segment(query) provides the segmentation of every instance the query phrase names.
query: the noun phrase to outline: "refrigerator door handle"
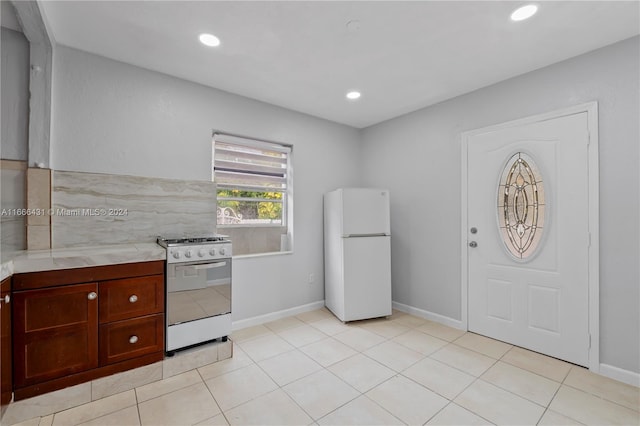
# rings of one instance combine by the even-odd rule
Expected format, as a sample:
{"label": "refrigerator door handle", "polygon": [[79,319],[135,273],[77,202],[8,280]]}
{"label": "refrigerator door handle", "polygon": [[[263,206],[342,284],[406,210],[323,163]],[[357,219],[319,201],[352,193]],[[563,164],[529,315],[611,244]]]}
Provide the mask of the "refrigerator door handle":
{"label": "refrigerator door handle", "polygon": [[343,235],[343,238],[360,237],[376,237],[389,236],[389,234],[383,233],[376,233],[374,234],[347,234]]}

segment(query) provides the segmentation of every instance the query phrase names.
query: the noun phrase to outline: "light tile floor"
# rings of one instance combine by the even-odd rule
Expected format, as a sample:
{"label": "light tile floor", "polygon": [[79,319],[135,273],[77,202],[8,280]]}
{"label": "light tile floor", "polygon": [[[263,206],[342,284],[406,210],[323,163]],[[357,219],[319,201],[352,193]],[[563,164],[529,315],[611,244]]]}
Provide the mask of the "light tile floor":
{"label": "light tile floor", "polygon": [[636,425],[640,423],[640,389],[591,373],[583,368],[481,336],[464,332],[396,311],[390,318],[342,324],[325,308],[234,332],[234,357],[44,417],[36,417],[20,425],[299,425],[408,425],[438,424],[447,425],[506,424],[510,425],[609,424]]}

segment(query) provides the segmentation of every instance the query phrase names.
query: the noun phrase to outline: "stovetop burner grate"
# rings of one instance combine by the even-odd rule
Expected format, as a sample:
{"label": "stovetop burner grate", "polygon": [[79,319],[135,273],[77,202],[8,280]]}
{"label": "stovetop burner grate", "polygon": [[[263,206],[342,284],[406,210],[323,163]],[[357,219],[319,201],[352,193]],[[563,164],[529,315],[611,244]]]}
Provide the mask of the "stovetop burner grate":
{"label": "stovetop burner grate", "polygon": [[224,235],[214,235],[216,236],[194,237],[166,238],[162,237],[158,237],[157,241],[159,245],[166,246],[178,245],[197,244],[208,244],[215,243],[230,242],[228,237]]}

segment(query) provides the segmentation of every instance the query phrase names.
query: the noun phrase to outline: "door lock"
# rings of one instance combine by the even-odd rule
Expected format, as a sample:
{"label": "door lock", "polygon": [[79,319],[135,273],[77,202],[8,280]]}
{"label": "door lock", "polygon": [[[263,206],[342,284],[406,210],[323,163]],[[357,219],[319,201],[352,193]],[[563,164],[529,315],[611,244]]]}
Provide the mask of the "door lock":
{"label": "door lock", "polygon": [[478,245],[476,241],[472,241],[469,243],[469,247],[474,248],[478,247],[476,246]]}
{"label": "door lock", "polygon": [[476,234],[478,231],[476,227],[472,227],[471,229],[470,227],[470,233],[472,234]]}

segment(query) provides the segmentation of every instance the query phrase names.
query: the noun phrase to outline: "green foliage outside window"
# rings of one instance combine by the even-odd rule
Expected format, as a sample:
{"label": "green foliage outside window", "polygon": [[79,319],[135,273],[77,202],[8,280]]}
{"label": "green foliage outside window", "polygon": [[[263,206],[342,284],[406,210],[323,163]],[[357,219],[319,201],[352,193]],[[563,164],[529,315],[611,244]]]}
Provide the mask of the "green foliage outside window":
{"label": "green foliage outside window", "polygon": [[[217,191],[218,199],[218,207],[227,207],[232,209],[237,214],[242,215],[242,220],[256,220],[254,219],[280,221],[282,218],[282,192],[267,192],[245,191],[233,189],[220,189]],[[278,201],[270,202],[263,199],[272,199]],[[262,199],[263,201],[253,200],[250,199]],[[238,200],[240,198],[244,200]]]}

